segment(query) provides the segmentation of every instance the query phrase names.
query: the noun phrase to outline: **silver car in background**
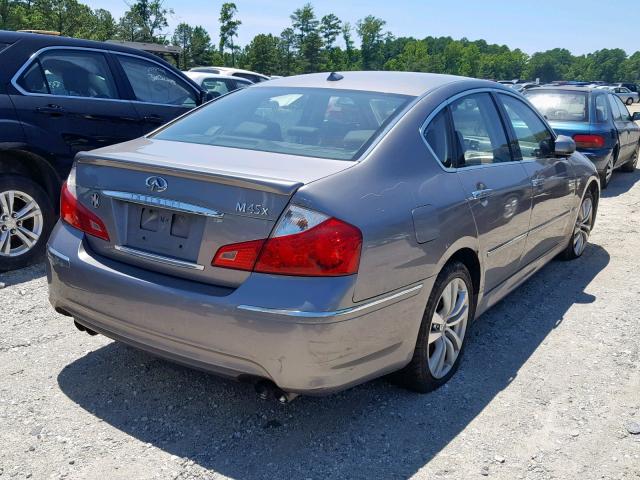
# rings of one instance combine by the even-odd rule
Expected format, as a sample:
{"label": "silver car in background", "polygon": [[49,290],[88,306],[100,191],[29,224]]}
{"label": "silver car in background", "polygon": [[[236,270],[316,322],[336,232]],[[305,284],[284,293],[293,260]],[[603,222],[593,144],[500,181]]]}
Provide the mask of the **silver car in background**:
{"label": "silver car in background", "polygon": [[640,101],[640,97],[638,93],[632,91],[625,87],[619,86],[603,86],[599,88],[611,91],[613,93],[619,97],[626,105],[631,105]]}
{"label": "silver car in background", "polygon": [[48,244],[49,299],[58,312],[74,317],[78,329],[102,334],[178,362],[256,384],[285,400],[297,394],[327,394],[394,371],[400,383],[422,393],[443,385],[458,368],[472,321],[555,257],[577,258],[584,252],[596,215],[600,189],[596,170],[567,137],[557,137],[537,111],[517,93],[493,82],[444,75],[391,72],[347,72],[298,76],[269,81],[220,98],[141,139],[79,155],[62,193],[61,216]]}

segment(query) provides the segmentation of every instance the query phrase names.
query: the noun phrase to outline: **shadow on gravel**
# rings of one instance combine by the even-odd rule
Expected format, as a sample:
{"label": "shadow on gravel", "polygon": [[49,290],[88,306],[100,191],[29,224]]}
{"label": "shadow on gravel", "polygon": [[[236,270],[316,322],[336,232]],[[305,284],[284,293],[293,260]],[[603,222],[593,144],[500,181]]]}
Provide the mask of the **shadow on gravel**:
{"label": "shadow on gravel", "polygon": [[45,276],[46,274],[45,264],[42,262],[22,269],[0,273],[0,281],[8,286],[15,285],[28,282],[35,279]]}
{"label": "shadow on gravel", "polygon": [[[402,390],[383,379],[325,398],[301,397],[286,407],[257,399],[252,387],[175,365],[115,342],[85,355],[63,369],[58,377],[59,386],[68,397],[96,417],[139,440],[232,478],[245,479],[276,478],[407,478],[413,475],[461,433],[513,380],[523,366],[552,330],[559,326],[569,308],[576,303],[591,303],[597,300],[587,292],[589,284],[609,263],[609,254],[600,246],[590,245],[581,259],[573,262],[552,262],[517,291],[484,315],[471,331],[472,337],[460,370],[446,386],[431,394],[420,395]],[[549,400],[542,383],[535,396],[522,399],[522,403],[534,413]],[[83,442],[92,442],[99,448],[102,437],[88,424]],[[510,418],[504,418],[495,428],[508,425]]]}
{"label": "shadow on gravel", "polygon": [[606,190],[602,190],[602,197],[607,198],[616,197],[625,193],[631,189],[640,178],[640,169],[637,169],[633,172],[621,172],[620,170],[616,170]]}

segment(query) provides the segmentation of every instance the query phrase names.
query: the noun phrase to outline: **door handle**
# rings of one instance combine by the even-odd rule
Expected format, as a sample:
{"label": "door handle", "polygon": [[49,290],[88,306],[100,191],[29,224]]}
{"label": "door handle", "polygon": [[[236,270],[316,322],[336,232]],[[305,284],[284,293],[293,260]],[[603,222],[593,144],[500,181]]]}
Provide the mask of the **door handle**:
{"label": "door handle", "polygon": [[489,197],[493,194],[493,190],[489,188],[483,188],[485,189],[476,190],[471,192],[471,199],[474,200],[483,199]]}
{"label": "door handle", "polygon": [[546,179],[544,178],[538,177],[531,179],[531,182],[534,187],[538,187],[544,185],[544,184],[546,181]]}
{"label": "door handle", "polygon": [[36,113],[40,113],[49,115],[54,116],[61,116],[65,114],[66,110],[58,105],[50,104],[44,107],[38,107],[35,109]]}
{"label": "door handle", "polygon": [[144,121],[154,123],[164,123],[163,119],[158,115],[153,114],[151,115],[147,115],[143,117]]}

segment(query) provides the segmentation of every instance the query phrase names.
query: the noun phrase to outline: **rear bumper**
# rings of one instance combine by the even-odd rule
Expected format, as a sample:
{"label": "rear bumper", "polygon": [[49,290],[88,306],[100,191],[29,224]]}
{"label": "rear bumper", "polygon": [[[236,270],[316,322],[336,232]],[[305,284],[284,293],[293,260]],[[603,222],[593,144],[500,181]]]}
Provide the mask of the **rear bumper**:
{"label": "rear bumper", "polygon": [[596,167],[599,173],[603,172],[607,163],[611,156],[613,152],[613,148],[608,148],[606,149],[602,149],[590,151],[581,151]]}
{"label": "rear bumper", "polygon": [[50,302],[56,308],[70,313],[80,323],[107,336],[180,363],[235,378],[245,376],[269,379],[285,391],[307,394],[324,394],[343,389],[402,367],[410,360],[432,281],[429,279],[396,292],[355,305],[351,301],[356,277],[341,277],[332,279],[283,277],[254,274],[239,288],[231,290],[179,279],[151,272],[97,256],[86,249],[82,233],[60,222],[49,239],[47,264]]}

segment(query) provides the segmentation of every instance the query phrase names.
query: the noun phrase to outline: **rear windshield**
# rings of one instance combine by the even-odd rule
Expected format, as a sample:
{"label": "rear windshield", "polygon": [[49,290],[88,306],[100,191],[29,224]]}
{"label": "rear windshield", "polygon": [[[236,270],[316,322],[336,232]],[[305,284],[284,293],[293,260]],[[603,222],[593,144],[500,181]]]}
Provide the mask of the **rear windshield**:
{"label": "rear windshield", "polygon": [[314,157],[341,160],[353,160],[402,109],[414,97],[373,92],[328,89],[271,87],[245,89],[223,97],[196,111],[155,134],[154,138],[158,139]]}
{"label": "rear windshield", "polygon": [[585,92],[563,91],[532,91],[526,95],[529,100],[539,111],[543,115],[550,121],[565,121],[584,122],[588,121],[588,97]]}

